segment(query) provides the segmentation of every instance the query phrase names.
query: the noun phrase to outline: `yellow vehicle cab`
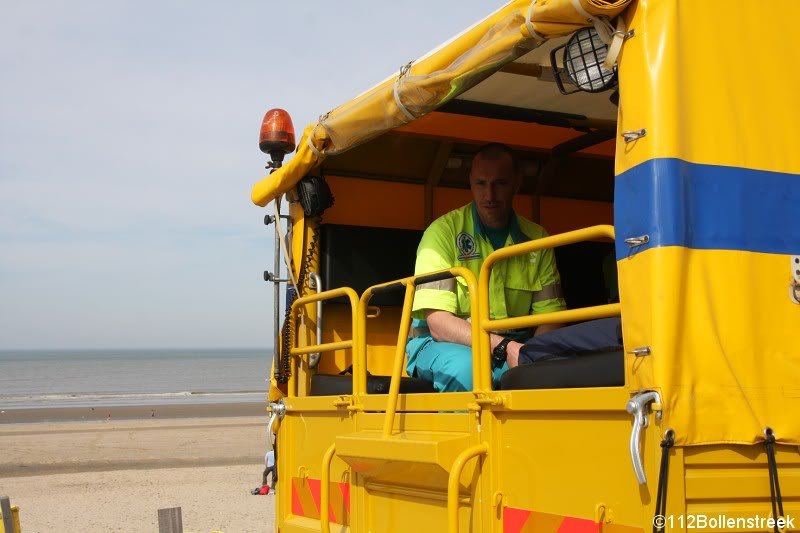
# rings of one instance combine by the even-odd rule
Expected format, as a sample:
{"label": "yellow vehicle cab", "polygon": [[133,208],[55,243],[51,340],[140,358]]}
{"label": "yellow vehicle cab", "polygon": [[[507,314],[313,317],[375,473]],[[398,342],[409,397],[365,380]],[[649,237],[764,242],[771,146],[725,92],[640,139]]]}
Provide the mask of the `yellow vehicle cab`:
{"label": "yellow vehicle cab", "polygon": [[[800,4],[786,0],[765,3],[661,0],[523,0],[511,2],[370,90],[330,111],[305,129],[292,158],[281,164],[296,143],[287,115],[277,110],[266,114],[261,147],[273,156],[273,172],[252,187],[254,204],[275,207],[276,259],[290,265],[284,276],[278,267],[265,278],[290,294],[287,310],[276,310],[276,351],[269,407],[276,442],[278,474],[276,518],[278,531],[451,531],[571,533],[683,530],[769,531],[800,529],[800,297],[800,114],[796,102],[800,48],[794,36]],[[480,145],[504,142],[518,153],[524,178],[514,211],[546,227],[550,236],[499,249],[487,257],[478,276],[462,267],[414,276],[415,253],[424,229],[437,217],[470,202],[469,164]],[[416,285],[453,277],[468,290],[471,306],[473,388],[467,392],[435,393],[430,383],[405,374],[406,346]],[[499,387],[492,386],[489,331],[621,316],[624,350],[524,365],[507,372]],[[512,318],[490,319],[489,282],[492,270],[507,257],[554,248],[568,310]],[[279,216],[281,201],[288,202],[288,216]]]}

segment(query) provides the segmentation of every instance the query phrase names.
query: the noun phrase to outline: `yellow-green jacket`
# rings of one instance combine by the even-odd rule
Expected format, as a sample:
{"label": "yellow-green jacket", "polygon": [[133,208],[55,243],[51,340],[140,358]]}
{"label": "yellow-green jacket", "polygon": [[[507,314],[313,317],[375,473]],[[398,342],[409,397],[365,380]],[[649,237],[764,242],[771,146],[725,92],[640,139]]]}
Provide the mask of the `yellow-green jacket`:
{"label": "yellow-green jacket", "polygon": [[[560,279],[552,248],[507,259],[497,264],[491,273],[489,293],[491,319],[497,319],[557,311],[567,308],[560,289]],[[418,248],[415,269],[417,275],[457,266],[468,268],[478,277],[483,260],[494,250],[486,235],[474,204],[471,203],[446,214],[434,221],[425,232]],[[417,289],[413,307],[416,328],[424,327],[424,309],[446,310],[460,317],[468,317],[470,313],[469,297],[465,283],[458,278],[420,285]],[[548,233],[540,226],[512,212],[511,222],[505,246],[545,237]]]}

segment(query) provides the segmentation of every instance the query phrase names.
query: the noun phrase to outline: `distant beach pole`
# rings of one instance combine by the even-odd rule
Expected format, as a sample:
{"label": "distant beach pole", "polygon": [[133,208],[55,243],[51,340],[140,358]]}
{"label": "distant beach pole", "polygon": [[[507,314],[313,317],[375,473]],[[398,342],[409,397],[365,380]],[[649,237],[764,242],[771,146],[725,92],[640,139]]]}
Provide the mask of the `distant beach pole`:
{"label": "distant beach pole", "polygon": [[2,496],[0,499],[0,511],[2,514],[2,521],[4,528],[4,532],[12,533],[16,531],[13,521],[10,500],[7,496]]}
{"label": "distant beach pole", "polygon": [[172,508],[158,509],[158,515],[159,533],[183,533],[181,507],[176,507]]}

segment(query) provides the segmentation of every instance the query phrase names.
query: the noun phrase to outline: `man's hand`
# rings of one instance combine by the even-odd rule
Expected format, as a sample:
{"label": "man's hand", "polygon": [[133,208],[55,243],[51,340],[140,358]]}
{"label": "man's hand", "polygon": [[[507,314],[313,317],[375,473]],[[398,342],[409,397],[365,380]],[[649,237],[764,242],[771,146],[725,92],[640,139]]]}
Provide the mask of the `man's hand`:
{"label": "man's hand", "polygon": [[520,349],[523,345],[522,343],[515,341],[510,341],[507,346],[507,361],[510,369],[518,366],[519,362]]}
{"label": "man's hand", "polygon": [[[519,360],[520,350],[523,344],[512,340],[507,347],[507,361],[510,369],[519,365]],[[537,327],[534,336],[541,335],[563,327],[563,324],[544,324]]]}

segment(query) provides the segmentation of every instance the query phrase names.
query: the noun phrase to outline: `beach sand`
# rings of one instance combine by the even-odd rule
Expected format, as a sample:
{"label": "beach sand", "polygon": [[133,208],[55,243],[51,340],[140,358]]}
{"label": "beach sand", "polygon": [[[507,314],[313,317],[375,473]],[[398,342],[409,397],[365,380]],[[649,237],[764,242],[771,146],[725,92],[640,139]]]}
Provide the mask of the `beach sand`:
{"label": "beach sand", "polygon": [[[230,404],[226,406],[148,406],[139,419],[121,420],[123,408],[95,408],[104,415],[112,411],[111,421],[102,415],[94,420],[28,423],[8,423],[9,419],[30,419],[30,413],[11,416],[8,409],[0,418],[0,493],[9,496],[18,507],[24,532],[57,532],[158,531],[157,512],[158,508],[181,507],[184,532],[274,532],[274,496],[252,496],[249,491],[260,484],[267,441],[264,404],[251,405],[245,410],[241,405]],[[73,415],[42,409],[36,416],[52,420]],[[262,412],[257,416],[233,416],[244,412]],[[158,418],[168,412],[177,418]]]}

